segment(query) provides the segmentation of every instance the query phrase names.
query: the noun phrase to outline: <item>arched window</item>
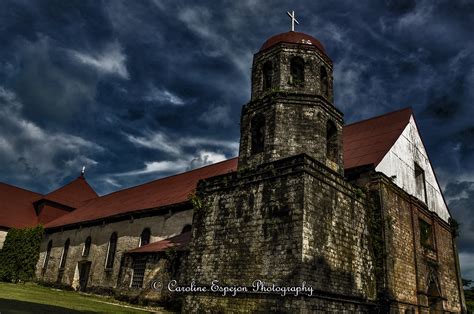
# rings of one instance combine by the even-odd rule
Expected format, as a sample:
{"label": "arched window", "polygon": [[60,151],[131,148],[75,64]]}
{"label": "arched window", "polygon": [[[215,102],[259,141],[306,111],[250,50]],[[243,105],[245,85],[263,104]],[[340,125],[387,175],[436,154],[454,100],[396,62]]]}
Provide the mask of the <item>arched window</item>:
{"label": "arched window", "polygon": [[45,258],[43,264],[43,269],[46,269],[48,265],[52,248],[52,241],[51,239],[48,243]]}
{"label": "arched window", "polygon": [[192,230],[192,226],[189,224],[188,224],[184,226],[181,233],[183,233],[188,232]]}
{"label": "arched window", "polygon": [[139,247],[146,245],[150,243],[150,240],[151,232],[149,228],[145,228],[142,232],[140,238],[140,239]]}
{"label": "arched window", "polygon": [[326,149],[327,147],[326,154],[327,158],[335,162],[337,161],[338,157],[337,129],[333,121],[328,120],[327,122],[326,131]]}
{"label": "arched window", "polygon": [[300,57],[293,57],[290,62],[290,83],[296,85],[301,84],[303,83],[305,79],[304,70],[304,60]]}
{"label": "arched window", "polygon": [[68,239],[67,239],[64,245],[64,246],[61,258],[60,265],[59,269],[64,269],[66,264],[67,257],[70,244],[70,240]]}
{"label": "arched window", "polygon": [[257,114],[252,118],[251,123],[251,154],[255,154],[260,153],[264,151],[265,133],[265,119],[263,115],[261,114]]}
{"label": "arched window", "polygon": [[268,61],[264,63],[262,71],[263,77],[263,90],[266,90],[272,87],[273,67],[272,62],[270,61]]}
{"label": "arched window", "polygon": [[88,256],[90,252],[91,242],[91,238],[89,235],[86,239],[85,243],[84,244],[82,255],[83,257],[87,257]]}
{"label": "arched window", "polygon": [[321,66],[320,71],[321,89],[321,91],[322,95],[327,97],[329,94],[329,82],[327,72],[325,67],[323,66]]}
{"label": "arched window", "polygon": [[109,242],[107,253],[106,261],[105,266],[106,269],[112,269],[113,267],[115,257],[117,242],[117,234],[115,231],[111,236]]}

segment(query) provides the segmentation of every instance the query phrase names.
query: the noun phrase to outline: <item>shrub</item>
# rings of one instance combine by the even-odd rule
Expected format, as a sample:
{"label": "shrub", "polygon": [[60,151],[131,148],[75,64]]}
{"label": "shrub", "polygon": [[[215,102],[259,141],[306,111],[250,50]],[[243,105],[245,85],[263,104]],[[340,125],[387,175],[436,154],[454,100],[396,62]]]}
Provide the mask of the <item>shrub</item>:
{"label": "shrub", "polygon": [[474,313],[474,288],[470,288],[472,289],[465,289],[464,291],[466,303],[468,313]]}
{"label": "shrub", "polygon": [[3,248],[0,252],[0,280],[10,282],[29,281],[34,279],[36,265],[39,258],[40,245],[42,240],[44,231],[42,226],[37,226],[37,227],[18,229],[13,228],[8,231]]}

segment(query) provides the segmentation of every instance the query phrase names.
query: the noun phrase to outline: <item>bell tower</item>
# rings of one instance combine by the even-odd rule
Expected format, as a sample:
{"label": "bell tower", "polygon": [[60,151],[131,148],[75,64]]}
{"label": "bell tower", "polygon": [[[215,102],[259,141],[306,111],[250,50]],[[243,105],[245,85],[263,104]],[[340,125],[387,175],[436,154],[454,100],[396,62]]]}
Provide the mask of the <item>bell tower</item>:
{"label": "bell tower", "polygon": [[320,42],[307,34],[292,31],[269,38],[254,57],[252,72],[252,98],[243,108],[241,118],[241,138],[238,171],[201,180],[196,191],[206,205],[193,210],[193,232],[188,261],[188,282],[195,281],[196,286],[207,285],[216,278],[230,286],[247,287],[257,279],[276,287],[297,287],[303,283],[314,288],[315,295],[281,296],[262,293],[242,293],[236,298],[214,294],[191,294],[186,296],[184,312],[191,311],[218,312],[231,307],[243,312],[270,312],[279,309],[293,313],[316,312],[326,308],[330,311],[367,312],[375,299],[375,275],[367,219],[366,196],[357,194],[358,190],[343,177],[342,127],[343,121],[342,114],[333,106],[332,81],[332,64]]}
{"label": "bell tower", "polygon": [[252,84],[251,101],[243,107],[241,118],[241,133],[239,167],[250,167],[303,153],[308,155],[337,172],[343,174],[342,130],[343,124],[342,113],[333,106],[333,65],[322,44],[312,36],[300,32],[290,31],[270,37],[254,56],[252,70]]}

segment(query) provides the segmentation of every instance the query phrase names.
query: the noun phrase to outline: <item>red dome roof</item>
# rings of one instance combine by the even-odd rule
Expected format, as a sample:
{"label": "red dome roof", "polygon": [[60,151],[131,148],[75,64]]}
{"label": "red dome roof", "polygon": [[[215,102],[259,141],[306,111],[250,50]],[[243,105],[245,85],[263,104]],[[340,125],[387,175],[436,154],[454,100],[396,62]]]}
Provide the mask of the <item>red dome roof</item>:
{"label": "red dome roof", "polygon": [[270,38],[264,43],[260,49],[262,51],[275,45],[282,42],[287,43],[296,43],[316,46],[321,52],[325,53],[324,47],[319,40],[311,36],[300,32],[290,31],[276,35],[275,35]]}

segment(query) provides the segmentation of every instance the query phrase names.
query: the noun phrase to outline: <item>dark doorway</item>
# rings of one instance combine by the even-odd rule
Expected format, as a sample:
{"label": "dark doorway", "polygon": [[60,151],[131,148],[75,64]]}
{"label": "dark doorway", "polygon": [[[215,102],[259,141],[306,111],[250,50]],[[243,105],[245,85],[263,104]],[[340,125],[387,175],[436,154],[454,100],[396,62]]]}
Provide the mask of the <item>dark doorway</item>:
{"label": "dark doorway", "polygon": [[79,270],[79,279],[80,291],[85,291],[87,287],[90,270],[91,262],[83,262],[78,264]]}

